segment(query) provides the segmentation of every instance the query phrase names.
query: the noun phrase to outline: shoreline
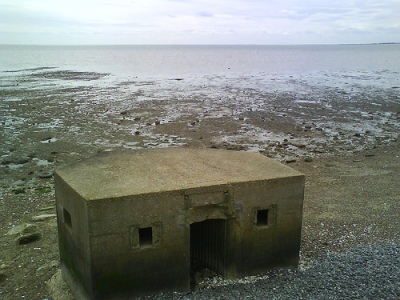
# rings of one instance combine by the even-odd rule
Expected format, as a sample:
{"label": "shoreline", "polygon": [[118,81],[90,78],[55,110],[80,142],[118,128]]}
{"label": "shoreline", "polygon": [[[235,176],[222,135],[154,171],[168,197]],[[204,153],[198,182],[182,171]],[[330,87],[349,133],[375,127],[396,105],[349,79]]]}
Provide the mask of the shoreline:
{"label": "shoreline", "polygon": [[[22,298],[39,299],[50,297],[46,283],[59,269],[57,231],[55,219],[54,192],[52,173],[55,167],[76,162],[95,153],[123,148],[180,147],[206,147],[258,152],[287,164],[306,175],[306,191],[304,207],[301,256],[302,268],[308,269],[324,255],[351,250],[354,246],[399,241],[400,189],[396,180],[400,172],[400,109],[398,88],[382,89],[367,88],[351,84],[340,87],[307,86],[298,78],[285,77],[284,82],[303,89],[296,91],[270,91],[261,89],[263,82],[247,87],[249,79],[233,80],[224,85],[224,78],[213,78],[194,83],[183,80],[144,81],[136,80],[103,85],[96,83],[107,75],[96,73],[62,72],[42,69],[16,75],[11,81],[2,82],[2,131],[1,162],[0,223],[1,227],[0,296],[6,299]],[[26,233],[9,234],[11,229],[23,224],[33,224]],[[34,234],[30,241],[21,243],[20,236]]]}

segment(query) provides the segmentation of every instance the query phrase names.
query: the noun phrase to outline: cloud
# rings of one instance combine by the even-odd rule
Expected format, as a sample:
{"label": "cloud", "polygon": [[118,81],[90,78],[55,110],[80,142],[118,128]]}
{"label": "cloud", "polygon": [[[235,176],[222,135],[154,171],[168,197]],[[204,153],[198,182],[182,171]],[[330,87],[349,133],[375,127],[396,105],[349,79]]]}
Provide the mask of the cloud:
{"label": "cloud", "polygon": [[204,11],[202,11],[198,13],[199,16],[204,17],[211,17],[215,16],[211,13]]}
{"label": "cloud", "polygon": [[[32,42],[32,37],[37,38],[37,43],[55,43],[60,41],[66,43],[233,43],[237,44],[244,43],[339,43],[353,38],[357,42],[400,41],[400,2],[396,0],[379,1],[375,0],[333,0],[329,1],[323,0],[245,0],[141,0],[32,0],[26,1],[0,0],[0,40],[6,43],[11,41],[21,43]],[[18,37],[11,37],[18,32]]]}

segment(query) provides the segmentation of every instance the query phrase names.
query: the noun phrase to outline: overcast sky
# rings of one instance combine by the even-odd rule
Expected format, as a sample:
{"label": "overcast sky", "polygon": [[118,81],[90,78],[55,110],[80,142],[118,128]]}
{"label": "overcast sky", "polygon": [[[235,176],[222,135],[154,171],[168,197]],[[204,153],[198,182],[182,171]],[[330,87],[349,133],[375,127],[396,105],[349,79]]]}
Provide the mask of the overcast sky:
{"label": "overcast sky", "polygon": [[349,43],[400,42],[400,0],[222,0],[0,0],[0,44],[308,44]]}

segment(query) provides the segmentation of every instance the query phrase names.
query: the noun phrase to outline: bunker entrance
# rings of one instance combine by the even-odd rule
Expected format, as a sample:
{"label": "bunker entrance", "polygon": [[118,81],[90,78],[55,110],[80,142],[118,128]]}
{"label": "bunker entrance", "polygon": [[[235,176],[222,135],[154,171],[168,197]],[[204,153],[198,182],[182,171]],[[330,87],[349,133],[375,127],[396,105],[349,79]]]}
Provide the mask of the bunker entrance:
{"label": "bunker entrance", "polygon": [[215,276],[217,274],[224,275],[225,271],[226,236],[226,220],[222,219],[211,219],[200,222],[197,222],[190,225],[190,247],[191,269],[191,289],[193,290],[197,289],[199,282],[207,278]]}

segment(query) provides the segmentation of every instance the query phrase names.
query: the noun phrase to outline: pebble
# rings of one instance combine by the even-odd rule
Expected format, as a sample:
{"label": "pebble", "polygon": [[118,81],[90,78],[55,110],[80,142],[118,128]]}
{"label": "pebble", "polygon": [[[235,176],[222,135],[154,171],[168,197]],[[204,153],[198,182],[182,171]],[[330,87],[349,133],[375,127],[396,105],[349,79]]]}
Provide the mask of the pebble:
{"label": "pebble", "polygon": [[271,299],[279,300],[294,299],[327,299],[331,300],[354,299],[399,299],[400,261],[399,257],[400,243],[388,243],[379,244],[360,245],[341,253],[329,253],[317,260],[311,267],[304,270],[275,270],[268,272],[271,276],[263,279],[243,284],[239,283],[213,286],[189,293],[164,293],[164,295],[154,295],[150,299],[192,299]]}

